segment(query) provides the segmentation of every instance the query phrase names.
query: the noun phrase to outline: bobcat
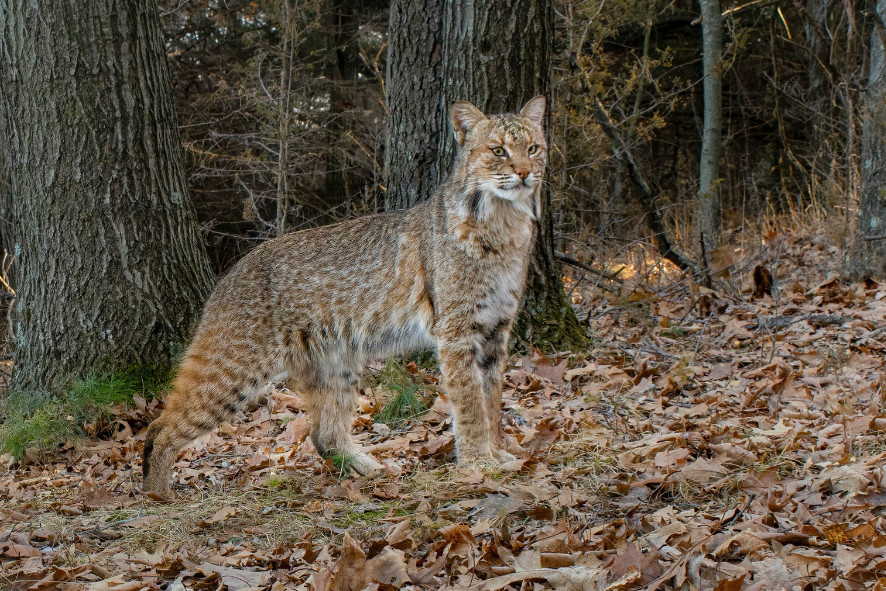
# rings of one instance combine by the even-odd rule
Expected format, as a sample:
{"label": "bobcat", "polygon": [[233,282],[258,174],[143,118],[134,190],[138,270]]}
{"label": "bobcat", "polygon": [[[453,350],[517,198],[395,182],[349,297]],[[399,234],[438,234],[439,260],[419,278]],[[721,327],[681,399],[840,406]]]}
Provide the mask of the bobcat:
{"label": "bobcat", "polygon": [[241,260],[219,283],[206,305],[201,322],[183,360],[164,411],[148,428],[143,453],[144,490],[161,495],[168,493],[172,468],[180,448],[230,417],[274,377],[285,372],[306,401],[312,425],[311,438],[319,453],[348,455],[355,470],[364,474],[379,473],[384,467],[350,438],[361,370],[367,361],[412,351],[436,349],[452,409],[457,456],[462,463],[483,459],[504,462],[514,457],[503,449],[499,423],[502,381],[508,338],[521,299],[539,210],[539,191],[547,160],[543,125],[545,99],[541,95],[530,100],[519,113],[486,116],[469,102],[454,102],[448,115],[459,146],[452,173],[429,200],[410,209],[373,215],[319,228],[291,233],[264,243]]}

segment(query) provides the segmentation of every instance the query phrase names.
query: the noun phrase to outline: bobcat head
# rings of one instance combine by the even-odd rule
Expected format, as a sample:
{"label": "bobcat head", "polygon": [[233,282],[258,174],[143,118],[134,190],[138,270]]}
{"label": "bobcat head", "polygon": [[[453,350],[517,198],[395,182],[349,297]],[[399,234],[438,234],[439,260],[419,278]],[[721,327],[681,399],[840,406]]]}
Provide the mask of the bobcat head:
{"label": "bobcat head", "polygon": [[456,140],[460,146],[454,170],[463,182],[471,184],[466,189],[479,189],[498,198],[512,202],[516,208],[524,210],[535,219],[538,215],[537,190],[542,180],[547,161],[547,147],[543,126],[545,107],[545,98],[539,95],[529,101],[518,114],[503,114],[486,116],[471,103],[464,101],[455,102],[450,109],[450,119]]}

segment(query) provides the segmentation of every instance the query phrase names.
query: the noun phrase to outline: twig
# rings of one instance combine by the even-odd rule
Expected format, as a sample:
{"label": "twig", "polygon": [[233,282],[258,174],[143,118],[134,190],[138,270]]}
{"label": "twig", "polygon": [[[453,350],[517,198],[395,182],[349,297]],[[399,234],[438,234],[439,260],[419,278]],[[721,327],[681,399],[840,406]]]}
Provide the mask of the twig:
{"label": "twig", "polygon": [[191,461],[189,465],[193,466],[201,464],[210,460],[219,459],[231,459],[239,457],[249,457],[249,454],[228,453],[226,454],[208,454],[204,456]]}
{"label": "twig", "polygon": [[709,321],[715,312],[711,311],[705,321],[700,332],[693,354],[688,364],[690,366],[694,365],[693,364],[702,340],[704,334]]}
{"label": "twig", "polygon": [[882,333],[886,332],[886,326],[881,326],[857,338],[856,343],[858,345],[862,345],[866,343],[871,339],[878,337]]}
{"label": "twig", "polygon": [[679,356],[669,353],[665,351],[655,344],[644,338],[642,349],[656,354],[667,359],[678,360],[680,359]]}

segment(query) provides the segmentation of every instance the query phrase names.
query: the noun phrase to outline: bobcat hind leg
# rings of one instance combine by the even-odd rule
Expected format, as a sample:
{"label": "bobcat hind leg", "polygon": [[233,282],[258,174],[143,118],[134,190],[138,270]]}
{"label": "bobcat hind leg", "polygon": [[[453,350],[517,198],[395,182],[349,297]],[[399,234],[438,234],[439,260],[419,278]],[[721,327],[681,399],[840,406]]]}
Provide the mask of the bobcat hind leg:
{"label": "bobcat hind leg", "polygon": [[159,417],[150,424],[146,436],[143,452],[143,490],[162,496],[168,495],[173,466],[181,449],[196,438],[215,429],[222,422],[229,419],[261,390],[271,375],[277,372],[271,368],[247,363],[233,364],[223,359],[210,359],[192,350],[186,356],[168,398],[166,407]]}
{"label": "bobcat hind leg", "polygon": [[308,378],[299,383],[299,388],[307,403],[310,418],[312,423],[311,438],[318,452],[326,458],[338,454],[345,457],[354,470],[363,475],[373,475],[383,473],[384,467],[354,441],[352,436],[353,422],[357,404],[359,377],[359,366],[348,366],[338,360],[334,362],[316,363]]}

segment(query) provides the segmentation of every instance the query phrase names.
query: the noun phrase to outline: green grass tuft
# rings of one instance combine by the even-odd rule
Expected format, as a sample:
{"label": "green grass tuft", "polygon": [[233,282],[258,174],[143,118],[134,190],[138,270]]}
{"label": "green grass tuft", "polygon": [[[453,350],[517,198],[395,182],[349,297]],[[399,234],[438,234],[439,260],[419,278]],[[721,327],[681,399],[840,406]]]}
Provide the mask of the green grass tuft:
{"label": "green grass tuft", "polygon": [[353,457],[350,455],[343,454],[338,452],[328,457],[341,477],[349,474],[353,465]]}
{"label": "green grass tuft", "polygon": [[267,477],[263,484],[264,487],[269,490],[278,490],[283,488],[286,482],[282,476],[276,475],[272,475]]}
{"label": "green grass tuft", "polygon": [[402,391],[398,392],[394,398],[376,415],[376,421],[394,427],[399,427],[409,420],[422,415],[428,410],[427,406],[418,395],[417,390],[405,389]]}
{"label": "green grass tuft", "polygon": [[102,435],[113,423],[113,407],[123,404],[132,405],[135,394],[150,400],[168,387],[168,376],[148,369],[139,368],[115,374],[92,375],[73,381],[63,394],[55,395],[43,392],[25,391],[8,391],[0,404],[0,453],[9,453],[19,460],[24,458],[28,449],[41,453],[68,441],[74,442],[86,435]]}
{"label": "green grass tuft", "polygon": [[393,397],[375,417],[376,421],[396,428],[401,426],[408,421],[427,412],[429,406],[422,396],[423,381],[420,375],[414,375],[407,371],[404,365],[393,360],[389,359],[378,377],[378,385],[392,393]]}

